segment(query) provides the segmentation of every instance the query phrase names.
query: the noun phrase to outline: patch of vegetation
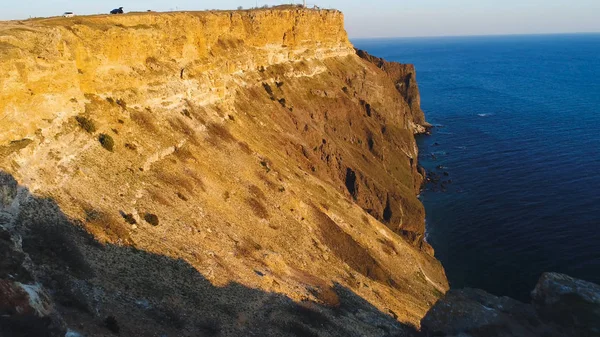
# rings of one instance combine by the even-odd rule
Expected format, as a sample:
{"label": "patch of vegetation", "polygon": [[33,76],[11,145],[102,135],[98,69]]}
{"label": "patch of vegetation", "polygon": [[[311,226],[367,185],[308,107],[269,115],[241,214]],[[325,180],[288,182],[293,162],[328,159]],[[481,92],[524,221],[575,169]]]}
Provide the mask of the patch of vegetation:
{"label": "patch of vegetation", "polygon": [[285,108],[286,106],[286,102],[285,98],[282,98],[277,101],[279,102],[281,106]]}
{"label": "patch of vegetation", "polygon": [[86,221],[91,227],[104,232],[111,241],[121,241],[125,243],[131,243],[131,239],[128,230],[123,226],[121,222],[115,219],[109,214],[96,210],[85,207]]}
{"label": "patch of vegetation", "polygon": [[197,161],[196,157],[193,154],[188,148],[188,146],[183,146],[177,148],[174,153],[175,156],[182,161],[189,161],[189,160],[193,161]]}
{"label": "patch of vegetation", "polygon": [[238,142],[239,147],[241,148],[243,152],[249,155],[251,155],[253,153],[248,144],[245,142],[239,141],[241,142]]}
{"label": "patch of vegetation", "polygon": [[207,130],[210,136],[208,140],[211,144],[215,145],[215,146],[219,144],[219,140],[222,140],[228,143],[236,140],[234,136],[223,126],[219,124],[212,123],[207,125]]}
{"label": "patch of vegetation", "polygon": [[16,152],[26,147],[34,141],[30,139],[22,139],[20,140],[11,141],[8,145],[2,146],[0,146],[0,157],[4,157],[9,155],[14,152]]}
{"label": "patch of vegetation", "polygon": [[158,133],[158,129],[154,123],[154,122],[150,114],[146,112],[138,111],[136,111],[131,114],[131,119],[143,128],[150,132],[155,134]]}
{"label": "patch of vegetation", "polygon": [[148,191],[150,199],[157,202],[162,205],[169,207],[170,207],[174,206],[172,204],[166,197],[163,190],[155,189],[149,189]]}
{"label": "patch of vegetation", "polygon": [[236,245],[236,253],[238,256],[251,257],[254,252],[259,251],[264,248],[261,245],[250,238],[242,238]]}
{"label": "patch of vegetation", "polygon": [[181,113],[183,115],[186,117],[187,117],[191,119],[192,119],[190,111],[187,109],[183,109]]}
{"label": "patch of vegetation", "polygon": [[105,134],[100,134],[98,139],[101,145],[107,150],[111,152],[113,152],[114,148],[114,142],[113,138],[109,135]]}
{"label": "patch of vegetation", "polygon": [[257,198],[260,200],[265,200],[266,198],[265,194],[263,192],[259,187],[255,185],[251,185],[249,188],[249,191],[252,196]]}
{"label": "patch of vegetation", "polygon": [[157,171],[156,174],[156,178],[161,181],[168,186],[177,187],[181,190],[183,190],[189,195],[195,195],[194,186],[198,186],[200,189],[205,190],[205,187],[201,179],[198,177],[195,185],[190,179],[190,175],[180,174],[175,174],[163,171]]}
{"label": "patch of vegetation", "polygon": [[[307,290],[320,301],[328,307],[337,308],[341,305],[340,300],[337,294],[333,288],[329,286],[318,286],[316,287],[308,287]],[[318,321],[320,317],[315,317],[314,321]],[[324,322],[323,321],[323,325],[328,323]]]}
{"label": "patch of vegetation", "polygon": [[150,225],[155,226],[155,227],[159,225],[159,220],[157,215],[150,213],[145,213],[144,216],[144,220],[150,224]]}
{"label": "patch of vegetation", "polygon": [[185,135],[190,142],[195,145],[199,145],[199,143],[195,130],[190,126],[182,119],[178,117],[175,118],[168,121],[170,126],[176,131],[181,133]]}
{"label": "patch of vegetation", "polygon": [[115,102],[113,98],[112,97],[108,97],[107,96],[106,101],[111,104],[115,104]]}
{"label": "patch of vegetation", "polygon": [[278,82],[275,82],[275,83],[277,87],[277,88],[281,88],[284,84],[284,82],[282,81]]}
{"label": "patch of vegetation", "polygon": [[90,134],[95,132],[97,129],[94,122],[90,119],[84,116],[76,116],[75,118],[81,128]]}

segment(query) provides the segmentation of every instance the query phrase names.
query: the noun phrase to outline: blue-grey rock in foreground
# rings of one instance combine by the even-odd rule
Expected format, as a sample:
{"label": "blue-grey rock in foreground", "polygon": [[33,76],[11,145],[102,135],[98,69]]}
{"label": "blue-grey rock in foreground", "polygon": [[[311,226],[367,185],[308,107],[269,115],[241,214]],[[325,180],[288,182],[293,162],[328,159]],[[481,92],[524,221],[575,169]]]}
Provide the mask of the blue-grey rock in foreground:
{"label": "blue-grey rock in foreground", "polygon": [[532,294],[533,304],[539,314],[543,319],[554,322],[559,325],[578,336],[600,336],[600,286],[596,284],[573,278],[566,275],[555,273],[544,273],[541,278]]}
{"label": "blue-grey rock in foreground", "polygon": [[422,320],[422,331],[425,336],[498,337],[519,336],[538,336],[542,337],[559,336],[573,336],[583,337],[600,336],[600,286],[557,273],[544,273],[532,294],[532,304],[526,304],[507,297],[497,297],[477,289],[452,290],[432,308]]}

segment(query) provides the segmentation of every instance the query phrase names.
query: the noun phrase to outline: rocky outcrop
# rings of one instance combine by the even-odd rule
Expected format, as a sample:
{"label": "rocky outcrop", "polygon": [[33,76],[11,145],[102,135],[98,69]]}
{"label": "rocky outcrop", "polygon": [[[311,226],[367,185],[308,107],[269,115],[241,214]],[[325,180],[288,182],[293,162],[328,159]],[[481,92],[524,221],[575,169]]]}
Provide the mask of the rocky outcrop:
{"label": "rocky outcrop", "polygon": [[17,196],[19,192],[16,181],[6,174],[0,171],[0,322],[0,336],[10,337],[26,336],[63,337],[66,332],[66,325],[57,311],[49,295],[42,285],[38,283],[31,270],[33,266],[28,256],[23,250],[21,237],[13,231],[15,222],[15,208]]}
{"label": "rocky outcrop", "polygon": [[263,335],[293,335],[299,328],[303,335],[392,335],[410,331],[448,287],[443,269],[424,240],[424,210],[416,195],[423,177],[418,171],[418,151],[414,137],[414,108],[383,69],[357,56],[345,33],[341,12],[291,8],[271,10],[159,13],[134,13],[122,15],[40,19],[0,24],[0,169],[15,180],[6,183],[21,190],[16,197],[10,194],[11,205],[0,216],[31,262],[32,283],[42,285],[68,326],[90,337],[118,331],[121,335],[250,335],[277,326]]}
{"label": "rocky outcrop", "polygon": [[536,336],[542,337],[561,336],[584,336],[588,337],[600,336],[600,286],[557,273],[545,273],[541,278],[532,294],[533,304],[525,304],[507,297],[497,297],[480,290],[472,289],[452,290],[432,308],[421,322],[422,329],[425,336],[462,336],[483,337]]}
{"label": "rocky outcrop", "polygon": [[593,283],[575,279],[566,275],[555,273],[544,273],[532,293],[533,305],[542,319],[553,322],[558,325],[564,330],[566,334],[574,336],[600,336],[600,286]]}
{"label": "rocky outcrop", "polygon": [[414,133],[419,134],[428,132],[426,130],[432,126],[426,122],[424,114],[420,106],[420,95],[418,85],[416,79],[416,73],[414,65],[410,64],[402,64],[394,62],[390,62],[378,57],[369,54],[363,50],[357,50],[357,55],[377,66],[387,74],[393,82],[398,91],[410,106],[412,119],[409,123],[413,126]]}

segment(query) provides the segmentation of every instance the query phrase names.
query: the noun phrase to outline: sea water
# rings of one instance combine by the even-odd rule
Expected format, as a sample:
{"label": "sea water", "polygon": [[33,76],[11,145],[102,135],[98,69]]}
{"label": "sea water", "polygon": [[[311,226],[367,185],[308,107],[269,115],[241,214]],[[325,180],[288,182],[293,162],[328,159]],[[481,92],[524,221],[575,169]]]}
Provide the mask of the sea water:
{"label": "sea water", "polygon": [[353,40],[354,46],[391,61],[415,64],[423,108],[428,121],[436,126],[431,135],[419,137],[420,163],[446,183],[427,185],[421,195],[427,214],[427,238],[436,250],[436,257],[444,264],[452,288],[477,287],[497,295],[507,295],[529,302],[529,295],[541,273],[547,271],[561,272],[600,284],[600,34],[568,35],[420,38]]}

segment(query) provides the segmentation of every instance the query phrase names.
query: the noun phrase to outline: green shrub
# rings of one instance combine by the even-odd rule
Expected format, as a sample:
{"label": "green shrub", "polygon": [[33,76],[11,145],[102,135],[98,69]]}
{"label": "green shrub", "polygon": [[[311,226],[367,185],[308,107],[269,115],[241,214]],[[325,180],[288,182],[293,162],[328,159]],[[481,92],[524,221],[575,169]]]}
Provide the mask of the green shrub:
{"label": "green shrub", "polygon": [[81,128],[85,130],[85,131],[89,133],[93,133],[96,131],[96,127],[94,122],[90,119],[86,117],[82,116],[76,116],[75,118]]}
{"label": "green shrub", "polygon": [[107,150],[111,152],[113,152],[114,146],[114,142],[113,138],[109,135],[105,134],[100,134],[100,135],[98,139],[101,145]]}

